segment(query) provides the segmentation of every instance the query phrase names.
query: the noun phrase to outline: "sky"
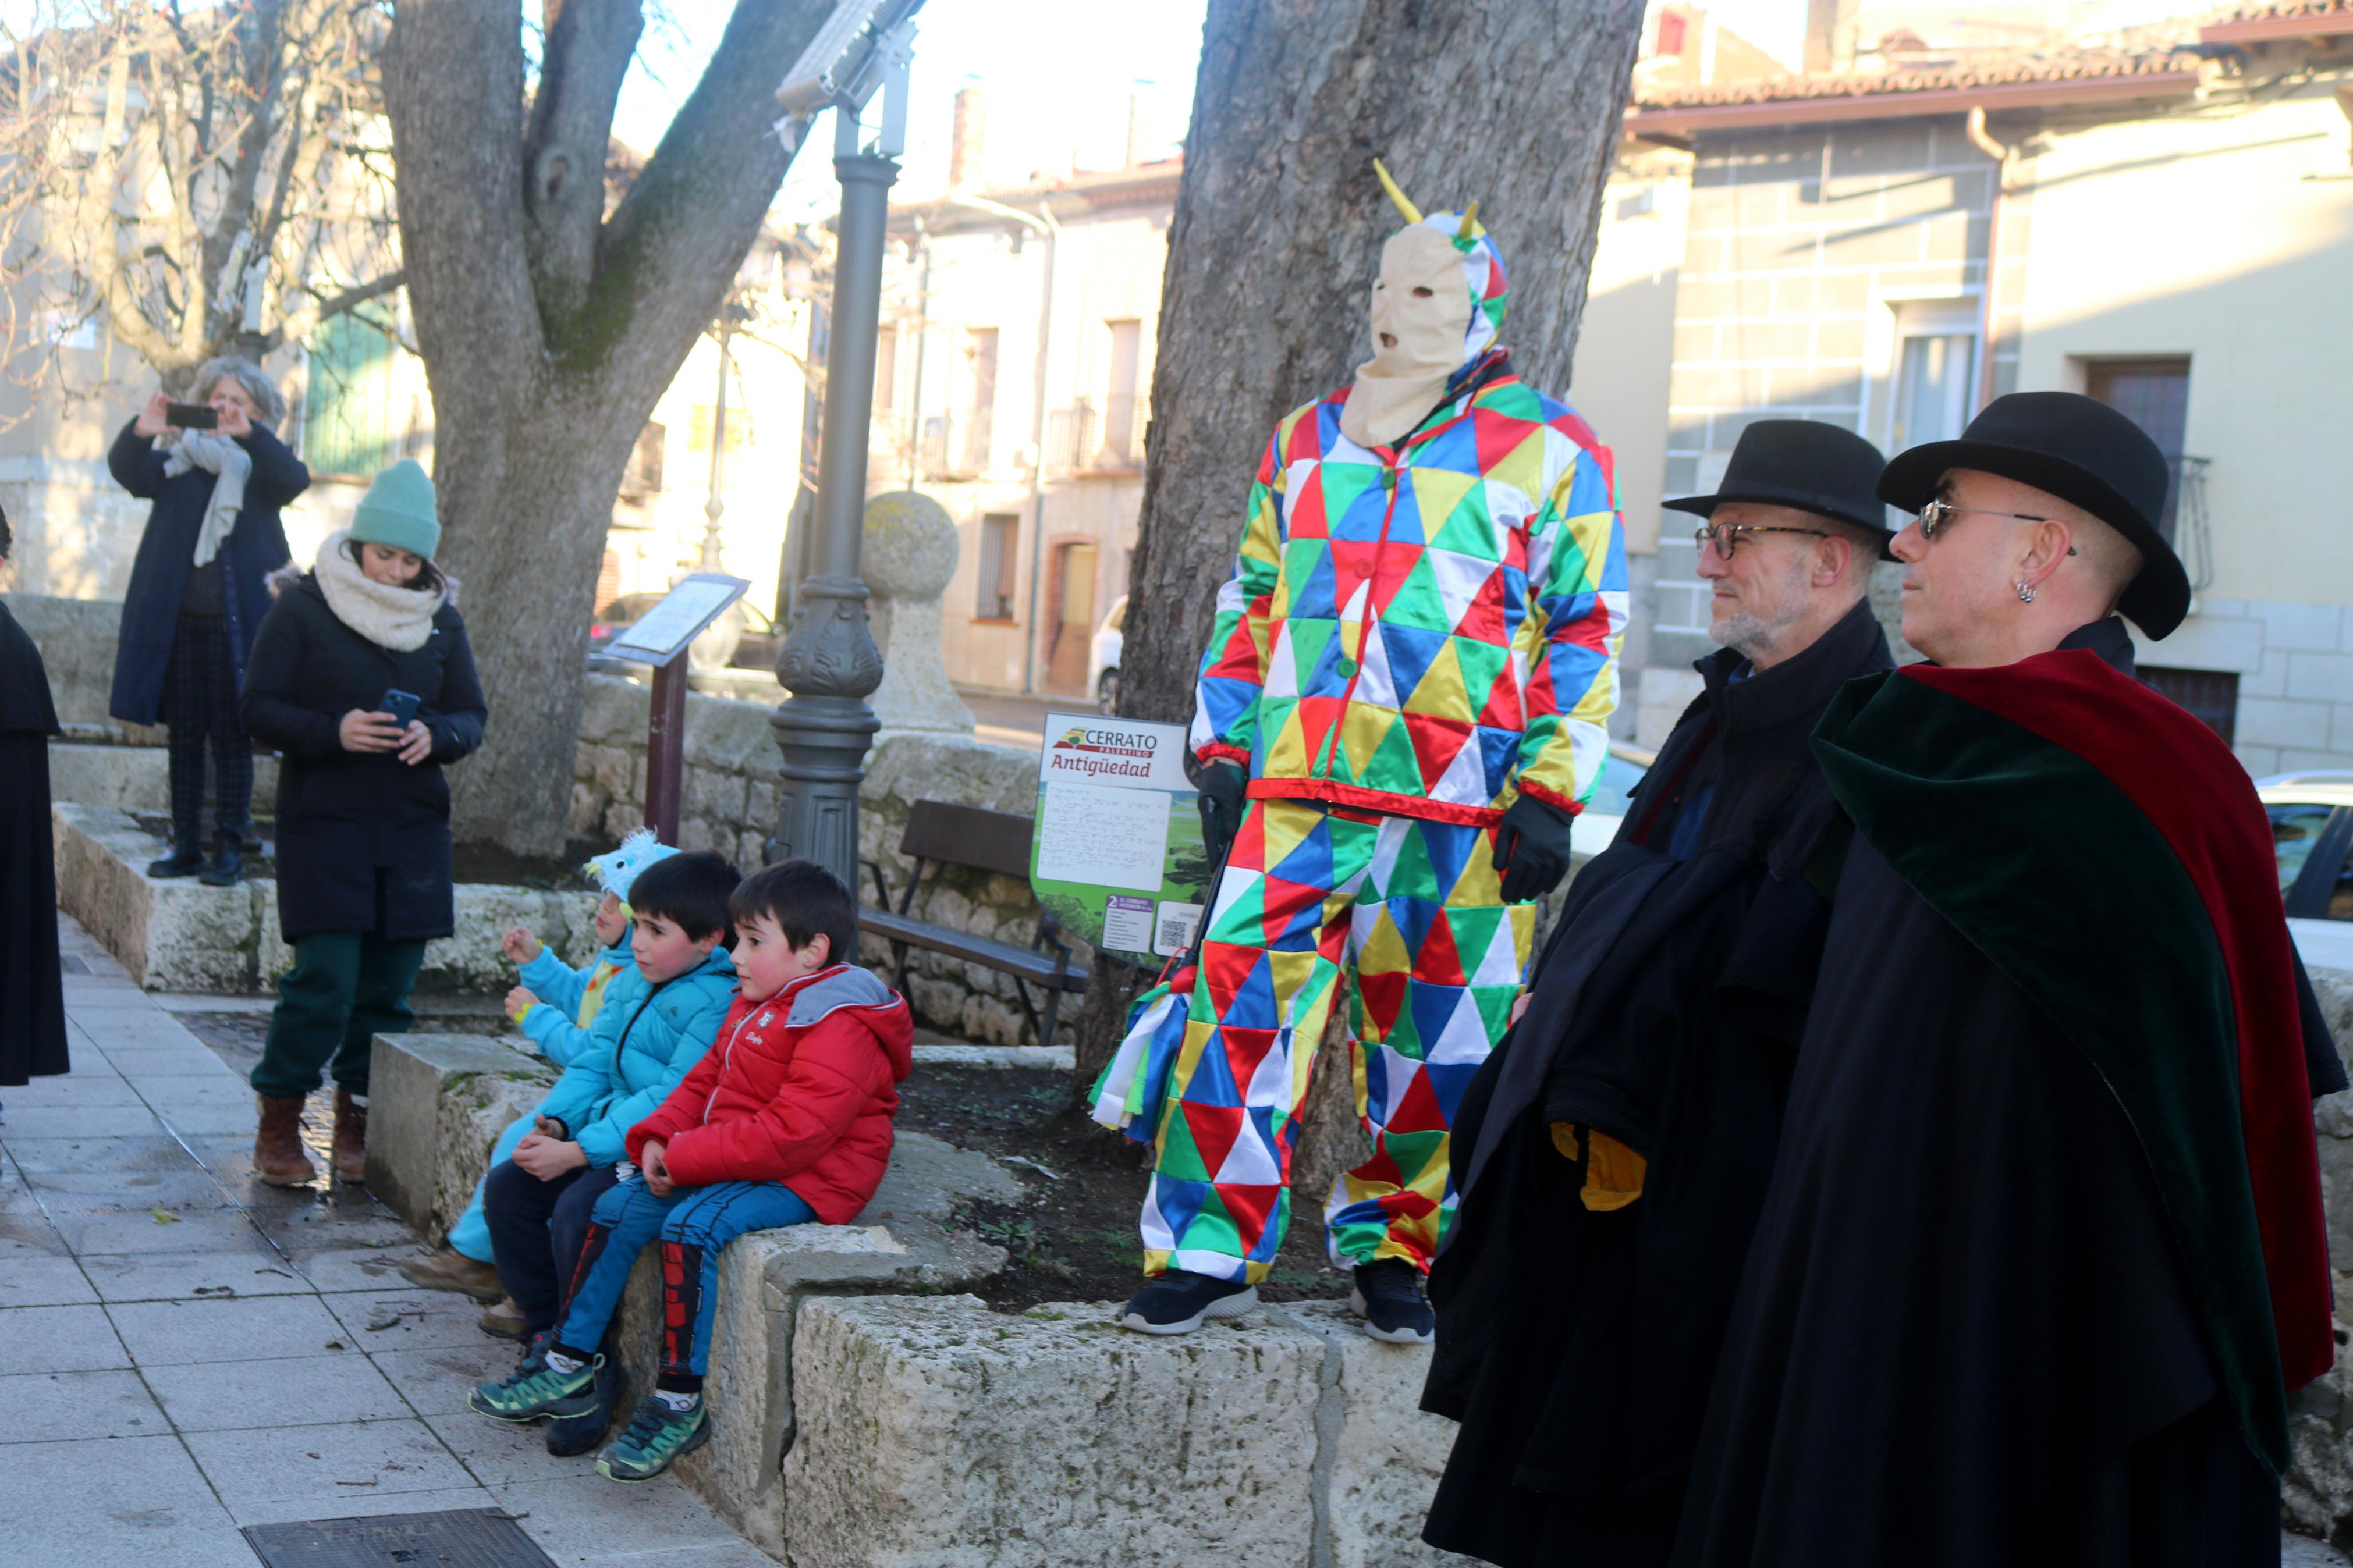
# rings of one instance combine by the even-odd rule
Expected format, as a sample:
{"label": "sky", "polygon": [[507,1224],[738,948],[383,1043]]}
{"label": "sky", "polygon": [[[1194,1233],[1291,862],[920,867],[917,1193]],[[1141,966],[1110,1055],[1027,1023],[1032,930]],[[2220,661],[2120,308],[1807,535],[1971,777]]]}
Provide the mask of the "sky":
{"label": "sky", "polygon": [[[1032,172],[1116,167],[1124,163],[1131,98],[1140,98],[1148,131],[1145,156],[1166,156],[1186,132],[1207,0],[930,0],[919,15],[912,71],[908,143],[898,195],[920,198],[945,188],[954,95],[967,85],[984,88],[987,98],[987,166],[991,183],[1014,183]],[[733,0],[669,0],[667,21],[650,27],[623,91],[615,131],[626,142],[649,148],[692,87],[733,7]],[[831,119],[825,117],[789,172],[780,200],[781,217],[809,222],[832,214],[839,202],[830,163]]]}

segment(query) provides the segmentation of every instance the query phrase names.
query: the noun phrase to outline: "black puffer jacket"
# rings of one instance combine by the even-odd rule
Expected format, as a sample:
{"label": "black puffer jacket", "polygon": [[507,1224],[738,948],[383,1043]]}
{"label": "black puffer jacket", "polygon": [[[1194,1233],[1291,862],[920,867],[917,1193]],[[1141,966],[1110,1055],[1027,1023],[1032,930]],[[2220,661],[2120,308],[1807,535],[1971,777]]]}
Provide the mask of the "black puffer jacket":
{"label": "black puffer jacket", "polygon": [[[379,646],[337,618],[312,573],[282,588],[263,623],[248,667],[240,712],[249,733],[282,754],[276,821],[280,932],[288,942],[313,933],[375,931],[394,941],[441,937],[454,931],[449,791],[441,768],[472,752],[482,740],[488,712],[461,616],[445,602],[423,647],[405,653]],[[342,746],[338,727],[346,712],[376,710],[391,689],[413,692],[422,699],[418,717],[432,731],[435,745],[428,760],[411,767],[391,752],[350,752]]]}

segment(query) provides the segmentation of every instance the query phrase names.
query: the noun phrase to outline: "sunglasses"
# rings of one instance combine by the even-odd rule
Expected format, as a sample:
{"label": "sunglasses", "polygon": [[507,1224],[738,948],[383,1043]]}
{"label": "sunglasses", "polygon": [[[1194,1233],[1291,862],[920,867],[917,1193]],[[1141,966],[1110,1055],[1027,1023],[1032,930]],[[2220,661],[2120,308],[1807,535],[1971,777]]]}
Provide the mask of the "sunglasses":
{"label": "sunglasses", "polygon": [[[2041,521],[2051,521],[2048,517],[2037,514],[2023,514],[1985,509],[1957,506],[1942,500],[1935,500],[1922,507],[1915,517],[1922,539],[1932,543],[1950,521],[1959,514],[1971,512],[2010,518],[2014,520]],[[2078,552],[2071,545],[2066,553],[2074,556]]]}

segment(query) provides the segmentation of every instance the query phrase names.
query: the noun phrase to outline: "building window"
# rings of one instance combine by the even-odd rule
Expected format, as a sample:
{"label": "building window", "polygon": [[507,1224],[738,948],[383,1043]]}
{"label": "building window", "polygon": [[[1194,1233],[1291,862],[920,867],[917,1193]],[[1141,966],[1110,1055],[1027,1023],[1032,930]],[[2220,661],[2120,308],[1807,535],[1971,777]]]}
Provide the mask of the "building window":
{"label": "building window", "polygon": [[2171,544],[2180,507],[2184,469],[2189,359],[2178,357],[2094,361],[2086,366],[2085,389],[2088,395],[2125,414],[2150,436],[2168,459],[2171,471],[2158,531]]}
{"label": "building window", "polygon": [[872,407],[878,413],[895,411],[897,405],[895,392],[898,332],[896,327],[883,326],[878,332],[872,399]]}
{"label": "building window", "polygon": [[2232,672],[2143,666],[2137,670],[2141,681],[2179,705],[2216,732],[2226,744],[2233,742],[2239,676]]}
{"label": "building window", "polygon": [[[663,489],[666,427],[662,423],[650,421],[640,429],[621,484],[621,495],[630,499],[647,498],[659,493]],[[707,421],[701,430],[701,447],[708,449],[710,433]],[[734,444],[731,428],[731,447]]]}
{"label": "building window", "polygon": [[317,474],[371,478],[389,462],[392,444],[391,395],[393,342],[389,334],[354,314],[344,313],[322,322],[311,346],[302,435],[304,461]]}
{"label": "building window", "polygon": [[1952,332],[1905,333],[1900,340],[1891,450],[1900,452],[1916,445],[1958,437],[1967,423],[1974,397],[1975,334]]}
{"label": "building window", "polygon": [[965,471],[975,473],[985,472],[991,464],[993,436],[993,414],[997,390],[998,342],[998,329],[977,329],[967,332],[966,352],[972,370],[972,404],[965,432]]}
{"label": "building window", "polygon": [[1109,342],[1108,370],[1103,433],[1105,467],[1132,468],[1140,460],[1143,450],[1143,406],[1139,398],[1141,325],[1137,320],[1106,321]]}
{"label": "building window", "polygon": [[1014,514],[987,514],[982,518],[975,617],[986,620],[1013,620],[1018,563],[1018,517]]}

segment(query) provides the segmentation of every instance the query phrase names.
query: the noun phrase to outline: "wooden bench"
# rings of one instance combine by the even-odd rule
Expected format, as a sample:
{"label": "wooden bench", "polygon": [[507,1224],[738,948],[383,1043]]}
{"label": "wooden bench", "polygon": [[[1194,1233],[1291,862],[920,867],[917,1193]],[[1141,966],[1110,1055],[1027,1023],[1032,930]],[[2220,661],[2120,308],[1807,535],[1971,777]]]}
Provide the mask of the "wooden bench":
{"label": "wooden bench", "polygon": [[[1033,824],[1029,816],[944,802],[923,800],[914,803],[898,852],[914,861],[913,874],[893,905],[881,866],[872,859],[864,862],[874,878],[879,906],[860,905],[860,928],[892,943],[896,987],[904,994],[912,949],[920,948],[1011,974],[1022,1006],[1041,1047],[1051,1045],[1062,996],[1086,989],[1090,965],[1061,939],[1055,917],[1041,909],[1038,928],[1027,948],[968,933],[913,917],[911,910],[928,872],[938,868],[966,868],[1027,879],[1029,873]],[[1029,991],[1034,984],[1045,993],[1042,1016]]]}

